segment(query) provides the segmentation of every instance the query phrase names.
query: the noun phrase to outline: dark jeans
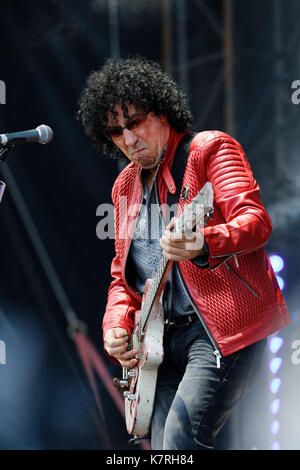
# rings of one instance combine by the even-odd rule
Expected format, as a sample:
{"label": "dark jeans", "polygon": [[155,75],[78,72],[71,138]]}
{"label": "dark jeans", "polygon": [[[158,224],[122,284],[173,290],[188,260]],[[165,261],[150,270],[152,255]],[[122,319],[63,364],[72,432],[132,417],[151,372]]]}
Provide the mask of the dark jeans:
{"label": "dark jeans", "polygon": [[214,440],[217,434],[231,413],[234,406],[253,383],[259,372],[262,354],[266,343],[266,339],[253,344],[226,357],[221,357],[221,366],[218,370],[214,349],[199,320],[189,326],[178,329],[172,328],[165,334],[164,343],[164,359],[159,369],[155,401],[151,427],[151,445],[153,450],[186,450],[213,449]]}

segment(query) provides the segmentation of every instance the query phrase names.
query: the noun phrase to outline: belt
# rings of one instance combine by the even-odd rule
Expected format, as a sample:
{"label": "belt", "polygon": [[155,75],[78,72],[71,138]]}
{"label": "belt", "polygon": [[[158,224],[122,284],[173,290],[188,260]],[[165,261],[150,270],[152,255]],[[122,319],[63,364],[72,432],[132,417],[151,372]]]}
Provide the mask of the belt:
{"label": "belt", "polygon": [[165,319],[164,324],[170,327],[172,326],[176,328],[180,328],[186,326],[187,326],[193,323],[198,319],[198,315],[195,313],[191,314],[185,315],[174,317],[173,317],[169,320],[170,319]]}

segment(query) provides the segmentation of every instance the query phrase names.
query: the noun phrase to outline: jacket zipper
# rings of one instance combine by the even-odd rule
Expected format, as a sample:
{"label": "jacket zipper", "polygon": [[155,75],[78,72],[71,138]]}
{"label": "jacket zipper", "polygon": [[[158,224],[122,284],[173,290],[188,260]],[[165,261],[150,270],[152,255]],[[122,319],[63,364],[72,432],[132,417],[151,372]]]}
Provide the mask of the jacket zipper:
{"label": "jacket zipper", "polygon": [[180,278],[185,291],[193,307],[201,322],[203,327],[209,338],[214,348],[214,354],[216,357],[217,368],[219,369],[221,366],[221,359],[222,355],[215,340],[214,339],[202,316],[199,310],[190,295],[178,265],[177,265]]}
{"label": "jacket zipper", "polygon": [[246,251],[247,250],[244,250],[237,252],[233,254],[231,253],[229,254],[215,255],[210,256],[213,258],[225,257],[230,256],[237,256],[235,255],[240,254]]}
{"label": "jacket zipper", "polygon": [[255,290],[251,287],[249,285],[235,270],[226,260],[225,262],[226,266],[228,270],[231,270],[244,285],[258,298],[259,296]]}
{"label": "jacket zipper", "polygon": [[[239,264],[238,262],[237,255],[242,253],[246,251],[247,250],[242,250],[242,251],[234,253],[235,254],[218,255],[214,255],[210,256],[213,258],[226,257],[233,257],[237,268],[239,268]],[[221,266],[219,265],[223,263],[221,263],[217,266],[215,267]]]}

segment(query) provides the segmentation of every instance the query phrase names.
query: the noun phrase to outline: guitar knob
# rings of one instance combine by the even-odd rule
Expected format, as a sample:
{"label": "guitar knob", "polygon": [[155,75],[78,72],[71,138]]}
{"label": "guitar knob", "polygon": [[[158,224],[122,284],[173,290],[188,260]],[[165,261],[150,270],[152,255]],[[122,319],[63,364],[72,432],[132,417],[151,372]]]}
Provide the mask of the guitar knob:
{"label": "guitar knob", "polygon": [[136,395],[131,393],[132,392],[127,391],[125,392],[124,392],[123,396],[129,400],[130,401],[134,401],[136,399]]}
{"label": "guitar knob", "polygon": [[119,383],[121,386],[125,386],[128,387],[129,385],[127,380],[120,380]]}
{"label": "guitar knob", "polygon": [[113,381],[113,385],[117,388],[119,392],[123,395],[124,390],[129,388],[129,385],[127,381],[123,379],[123,380],[118,379],[120,378],[114,378]]}
{"label": "guitar knob", "polygon": [[136,372],[133,370],[129,370],[128,373],[128,377],[132,377],[130,378],[136,377]]}

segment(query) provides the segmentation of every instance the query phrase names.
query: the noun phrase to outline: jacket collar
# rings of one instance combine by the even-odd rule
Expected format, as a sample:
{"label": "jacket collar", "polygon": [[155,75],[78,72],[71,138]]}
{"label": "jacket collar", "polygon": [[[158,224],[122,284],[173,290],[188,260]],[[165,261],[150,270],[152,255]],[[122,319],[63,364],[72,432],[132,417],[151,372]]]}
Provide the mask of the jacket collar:
{"label": "jacket collar", "polygon": [[164,156],[160,165],[161,174],[170,193],[175,194],[176,192],[176,187],[171,173],[171,169],[173,164],[174,156],[177,148],[181,140],[189,131],[187,130],[183,132],[177,132],[175,129],[171,128],[167,146]]}

